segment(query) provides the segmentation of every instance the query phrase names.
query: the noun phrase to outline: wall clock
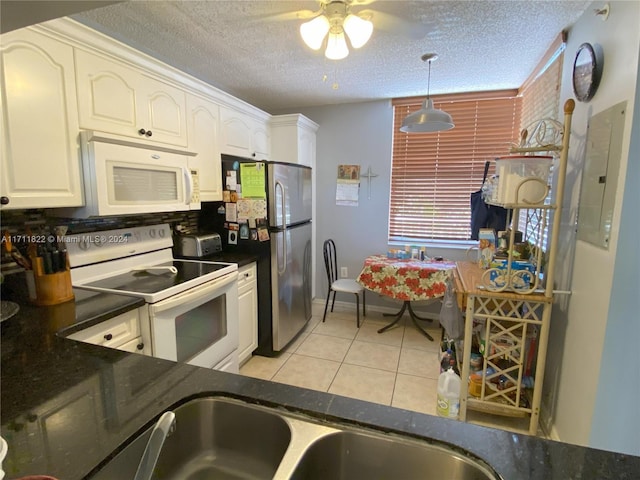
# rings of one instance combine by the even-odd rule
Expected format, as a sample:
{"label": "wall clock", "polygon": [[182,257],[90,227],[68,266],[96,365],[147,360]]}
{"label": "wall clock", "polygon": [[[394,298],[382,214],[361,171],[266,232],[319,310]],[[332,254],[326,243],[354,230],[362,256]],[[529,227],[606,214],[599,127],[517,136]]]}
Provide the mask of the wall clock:
{"label": "wall clock", "polygon": [[602,67],[601,62],[597,57],[592,45],[588,43],[584,43],[578,48],[573,65],[573,90],[578,101],[587,102],[591,100],[596,92],[600,79]]}

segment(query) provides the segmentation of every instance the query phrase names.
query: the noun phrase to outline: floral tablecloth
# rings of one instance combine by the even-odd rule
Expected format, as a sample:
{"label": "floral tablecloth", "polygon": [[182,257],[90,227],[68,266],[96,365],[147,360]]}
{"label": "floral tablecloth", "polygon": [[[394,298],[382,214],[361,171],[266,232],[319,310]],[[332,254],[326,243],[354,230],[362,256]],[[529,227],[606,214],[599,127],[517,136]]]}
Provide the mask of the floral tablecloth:
{"label": "floral tablecloth", "polygon": [[446,280],[455,267],[455,262],[426,260],[422,261],[415,259],[395,259],[380,255],[366,257],[363,269],[358,277],[357,282],[367,289],[398,300],[409,301],[427,300],[443,296],[446,289]]}

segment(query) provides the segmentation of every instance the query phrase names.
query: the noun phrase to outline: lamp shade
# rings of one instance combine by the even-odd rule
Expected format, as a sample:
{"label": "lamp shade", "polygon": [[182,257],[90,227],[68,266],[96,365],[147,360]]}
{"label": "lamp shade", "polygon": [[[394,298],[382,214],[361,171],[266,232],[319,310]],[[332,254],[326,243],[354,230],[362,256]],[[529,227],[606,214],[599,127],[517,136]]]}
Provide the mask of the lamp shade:
{"label": "lamp shade", "polygon": [[317,50],[321,48],[324,39],[329,30],[330,26],[328,19],[323,15],[321,15],[308,22],[303,23],[300,27],[300,32],[304,42],[313,50]]}
{"label": "lamp shade", "polygon": [[428,99],[424,101],[421,109],[407,116],[403,121],[400,131],[407,133],[435,132],[448,130],[453,128],[454,124],[451,116],[446,112],[434,108],[432,99]]}
{"label": "lamp shade", "polygon": [[325,53],[326,57],[332,60],[339,60],[345,58],[349,53],[345,38],[344,31],[339,33],[330,33],[328,38],[327,47]]}
{"label": "lamp shade", "polygon": [[356,49],[365,45],[371,36],[373,31],[373,24],[369,21],[352,14],[349,14],[344,21],[343,26],[344,29],[349,38],[352,47]]}

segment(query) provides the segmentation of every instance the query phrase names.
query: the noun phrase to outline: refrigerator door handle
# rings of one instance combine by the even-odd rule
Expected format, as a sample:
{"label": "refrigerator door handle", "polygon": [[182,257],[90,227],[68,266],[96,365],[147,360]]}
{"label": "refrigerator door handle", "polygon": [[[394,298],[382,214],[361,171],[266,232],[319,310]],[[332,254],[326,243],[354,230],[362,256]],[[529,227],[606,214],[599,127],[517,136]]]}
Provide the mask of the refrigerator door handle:
{"label": "refrigerator door handle", "polygon": [[286,214],[285,207],[286,209],[285,189],[283,184],[279,181],[275,181],[274,192],[280,187],[281,191],[281,197],[282,233],[283,242],[282,245],[282,265],[278,264],[278,274],[284,274],[286,270],[287,260],[286,235]]}

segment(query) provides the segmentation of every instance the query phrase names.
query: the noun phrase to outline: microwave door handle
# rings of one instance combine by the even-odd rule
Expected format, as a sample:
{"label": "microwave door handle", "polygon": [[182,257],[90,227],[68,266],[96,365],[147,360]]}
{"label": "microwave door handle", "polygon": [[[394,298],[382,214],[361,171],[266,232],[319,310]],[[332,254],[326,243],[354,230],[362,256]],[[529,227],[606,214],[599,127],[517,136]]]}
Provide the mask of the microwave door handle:
{"label": "microwave door handle", "polygon": [[285,195],[285,191],[284,187],[282,183],[276,180],[275,185],[275,190],[279,186],[282,192],[281,197],[282,227],[282,266],[278,265],[278,274],[284,274],[286,270],[287,260],[286,235],[286,223],[285,219],[286,217],[285,212],[286,204]]}
{"label": "microwave door handle", "polygon": [[185,196],[185,204],[189,205],[191,203],[191,199],[193,195],[194,184],[193,183],[193,178],[190,171],[188,167],[184,167],[183,169],[186,182],[186,189],[187,193]]}

